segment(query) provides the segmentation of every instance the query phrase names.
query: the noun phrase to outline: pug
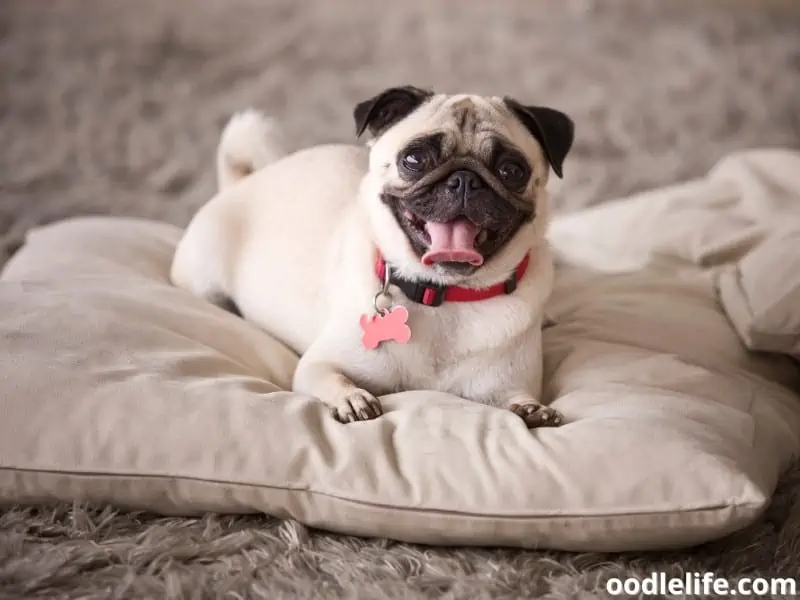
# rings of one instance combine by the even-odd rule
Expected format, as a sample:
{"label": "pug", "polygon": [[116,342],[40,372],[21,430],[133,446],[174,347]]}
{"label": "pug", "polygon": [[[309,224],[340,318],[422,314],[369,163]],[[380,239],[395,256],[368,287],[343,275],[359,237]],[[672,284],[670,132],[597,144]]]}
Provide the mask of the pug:
{"label": "pug", "polygon": [[383,414],[379,396],[406,390],[435,390],[512,411],[530,428],[560,425],[563,416],[540,402],[542,387],[542,330],[545,304],[553,285],[554,267],[546,236],[551,203],[546,188],[551,172],[560,177],[574,138],[573,120],[554,108],[526,105],[510,98],[441,94],[411,86],[390,88],[356,105],[353,112],[357,137],[369,136],[365,145],[324,144],[279,157],[272,140],[273,122],[253,110],[234,118],[223,132],[217,154],[219,193],[194,216],[176,249],[170,275],[174,284],[219,305],[233,304],[244,318],[263,328],[301,356],[292,381],[293,391],[318,398],[329,407],[334,418],[343,423],[372,420]]}

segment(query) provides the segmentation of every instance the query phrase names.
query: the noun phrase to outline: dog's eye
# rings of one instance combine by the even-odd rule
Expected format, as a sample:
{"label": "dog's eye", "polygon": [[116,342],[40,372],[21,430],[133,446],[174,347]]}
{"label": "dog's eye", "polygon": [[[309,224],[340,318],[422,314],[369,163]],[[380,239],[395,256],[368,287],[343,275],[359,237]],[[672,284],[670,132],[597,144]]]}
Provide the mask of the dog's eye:
{"label": "dog's eye", "polygon": [[407,150],[401,160],[402,166],[407,170],[411,172],[421,172],[431,167],[434,163],[436,158],[432,149],[425,147],[420,147]]}
{"label": "dog's eye", "polygon": [[520,163],[514,160],[504,160],[498,165],[497,170],[498,175],[506,182],[512,184],[521,182],[526,176],[527,171]]}
{"label": "dog's eye", "polygon": [[403,160],[404,164],[408,169],[412,170],[416,170],[420,169],[424,161],[424,157],[422,151],[413,151],[406,154]]}

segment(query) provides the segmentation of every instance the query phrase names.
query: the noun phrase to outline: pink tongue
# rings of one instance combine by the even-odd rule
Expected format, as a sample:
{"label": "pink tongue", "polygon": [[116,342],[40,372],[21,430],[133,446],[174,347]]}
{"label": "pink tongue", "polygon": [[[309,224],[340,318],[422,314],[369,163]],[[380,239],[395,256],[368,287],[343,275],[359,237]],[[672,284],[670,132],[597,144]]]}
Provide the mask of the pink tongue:
{"label": "pink tongue", "polygon": [[423,264],[430,265],[441,262],[461,262],[479,266],[483,263],[483,256],[474,249],[475,239],[479,232],[479,228],[468,219],[463,218],[445,223],[437,222],[427,222],[425,226],[431,240],[430,248],[422,257]]}

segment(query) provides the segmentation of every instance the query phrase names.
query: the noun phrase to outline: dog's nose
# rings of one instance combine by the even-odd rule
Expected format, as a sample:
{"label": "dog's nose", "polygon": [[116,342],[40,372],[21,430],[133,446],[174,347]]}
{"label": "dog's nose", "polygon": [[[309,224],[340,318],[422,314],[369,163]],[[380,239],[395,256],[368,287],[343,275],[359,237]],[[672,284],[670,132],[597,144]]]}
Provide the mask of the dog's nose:
{"label": "dog's nose", "polygon": [[458,170],[449,175],[447,182],[447,186],[455,192],[459,194],[464,194],[470,191],[482,188],[484,184],[479,175],[469,170]]}

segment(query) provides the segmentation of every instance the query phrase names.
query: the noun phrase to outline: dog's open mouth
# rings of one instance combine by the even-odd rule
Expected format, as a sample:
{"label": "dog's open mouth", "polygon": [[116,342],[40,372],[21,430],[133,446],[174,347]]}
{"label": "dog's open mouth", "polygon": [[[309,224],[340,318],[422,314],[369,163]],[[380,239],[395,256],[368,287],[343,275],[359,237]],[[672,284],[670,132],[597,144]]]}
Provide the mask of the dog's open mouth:
{"label": "dog's open mouth", "polygon": [[440,265],[447,267],[479,267],[484,263],[487,250],[496,243],[499,233],[479,226],[467,217],[459,217],[448,222],[426,221],[406,208],[400,211],[401,224],[414,245],[421,250],[421,262],[427,266]]}

